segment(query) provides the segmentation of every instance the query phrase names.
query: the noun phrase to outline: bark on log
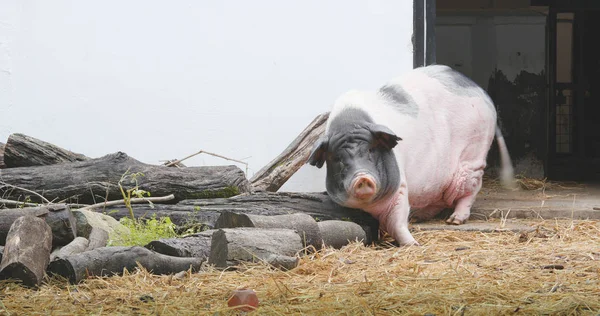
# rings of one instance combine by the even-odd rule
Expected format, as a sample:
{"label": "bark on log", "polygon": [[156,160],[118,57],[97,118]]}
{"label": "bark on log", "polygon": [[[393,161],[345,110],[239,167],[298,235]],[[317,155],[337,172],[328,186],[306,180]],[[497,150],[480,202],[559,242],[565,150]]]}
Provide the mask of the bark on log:
{"label": "bark on log", "polygon": [[[3,182],[41,193],[49,200],[57,199],[62,200],[67,198],[70,202],[92,204],[99,200],[115,200],[123,198],[117,183],[128,170],[132,173],[140,172],[145,175],[137,178],[140,189],[145,190],[156,196],[165,196],[173,193],[175,196],[174,203],[182,199],[228,197],[248,191],[250,186],[242,170],[233,165],[223,166],[190,167],[181,169],[141,163],[121,152],[117,152],[100,158],[79,162],[74,162],[54,165],[3,169]],[[22,194],[16,189],[6,189],[0,189],[0,196],[16,200]],[[123,183],[125,189],[134,187],[131,183]],[[39,198],[35,196],[31,196],[32,201]]]}
{"label": "bark on log", "polygon": [[321,233],[316,221],[310,215],[303,213],[298,213],[282,215],[276,215],[270,216],[260,215],[244,214],[229,212],[223,212],[218,219],[215,225],[215,229],[226,228],[246,227],[263,228],[283,228],[295,230],[300,236],[303,243],[304,247],[313,246],[316,250],[321,249],[322,243]]}
{"label": "bark on log", "polygon": [[10,279],[21,280],[23,285],[31,287],[39,286],[41,282],[49,262],[51,248],[52,246],[52,233],[50,228],[43,219],[29,215],[20,217],[14,221],[8,234],[2,260],[0,264],[0,279]]}
{"label": "bark on log", "polygon": [[327,120],[329,116],[329,111],[316,117],[284,151],[278,156],[257,172],[250,180],[250,182],[256,191],[264,191],[275,192],[297,171],[305,164],[308,159],[314,143],[324,133]]}
{"label": "bark on log", "polygon": [[5,244],[8,232],[14,221],[23,216],[28,215],[42,218],[50,226],[53,236],[52,241],[53,247],[63,246],[71,242],[77,236],[76,221],[74,216],[68,206],[63,204],[54,204],[46,206],[30,207],[19,209],[8,209],[0,210],[0,244],[3,245]]}
{"label": "bark on log", "polygon": [[[221,213],[227,211],[237,213],[259,215],[278,215],[298,213],[305,213],[310,215],[318,221],[331,220],[349,220],[362,226],[367,234],[366,244],[378,240],[378,221],[369,214],[361,210],[342,207],[332,201],[325,192],[317,193],[271,192],[258,192],[249,194],[243,194],[229,198],[206,199],[200,200],[184,200],[174,205],[155,205],[154,209],[146,205],[132,205],[136,217],[144,216],[149,217],[155,214],[158,218],[168,216],[175,225],[183,226],[189,223],[205,223],[209,229],[214,228],[217,220]],[[105,210],[111,216],[117,219],[128,216],[129,212],[125,207],[112,207]]]}
{"label": "bark on log", "polygon": [[109,233],[103,229],[98,227],[92,227],[88,238],[89,242],[85,251],[89,251],[98,248],[105,247],[107,244],[109,237]]}
{"label": "bark on log", "polygon": [[84,252],[88,246],[89,242],[87,238],[81,237],[77,237],[68,244],[60,248],[55,249],[50,255],[50,262],[60,258],[64,258],[71,255]]}
{"label": "bark on log", "polygon": [[339,249],[351,242],[358,241],[366,242],[366,234],[360,225],[352,222],[336,220],[330,220],[317,223],[319,227],[324,245]]}
{"label": "bark on log", "polygon": [[4,152],[5,144],[0,142],[0,169],[6,168],[6,166],[4,162]]}
{"label": "bark on log", "polygon": [[211,250],[208,263],[214,265],[219,268],[225,268],[233,264],[234,265],[243,261],[254,262],[262,261],[270,264],[277,268],[288,270],[297,266],[299,258],[295,255],[303,249],[303,245],[299,235],[296,231],[289,229],[280,229],[272,228],[268,229],[250,228],[231,228],[229,229],[220,229],[213,233],[211,243]]}
{"label": "bark on log", "polygon": [[76,153],[70,151],[44,141],[19,133],[9,135],[5,148],[4,160],[7,168],[22,167],[37,166],[59,164],[69,162],[84,161],[90,159],[84,155]]}
{"label": "bark on log", "polygon": [[144,246],[149,249],[165,255],[180,257],[193,257],[207,259],[210,254],[212,234],[217,230],[209,230],[192,235],[180,238],[175,238],[159,239]]}
{"label": "bark on log", "polygon": [[156,274],[170,274],[185,271],[191,268],[194,272],[199,270],[204,260],[200,258],[182,258],[164,255],[139,246],[131,247],[103,247],[70,256],[51,262],[48,268],[48,273],[65,277],[73,284],[78,283],[89,276],[101,276],[122,275],[124,268],[132,272],[139,264],[151,273]]}

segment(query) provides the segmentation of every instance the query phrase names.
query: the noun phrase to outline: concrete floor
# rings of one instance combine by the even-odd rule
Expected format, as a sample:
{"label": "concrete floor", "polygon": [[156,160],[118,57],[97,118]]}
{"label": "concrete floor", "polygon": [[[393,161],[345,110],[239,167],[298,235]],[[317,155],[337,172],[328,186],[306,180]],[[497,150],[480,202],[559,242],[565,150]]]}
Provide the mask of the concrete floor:
{"label": "concrete floor", "polygon": [[549,182],[543,187],[532,190],[526,190],[522,188],[515,190],[502,189],[497,185],[485,186],[480,192],[473,206],[470,219],[486,219],[492,217],[521,218],[532,218],[549,219],[553,218],[584,219],[600,219],[600,184],[566,183]]}

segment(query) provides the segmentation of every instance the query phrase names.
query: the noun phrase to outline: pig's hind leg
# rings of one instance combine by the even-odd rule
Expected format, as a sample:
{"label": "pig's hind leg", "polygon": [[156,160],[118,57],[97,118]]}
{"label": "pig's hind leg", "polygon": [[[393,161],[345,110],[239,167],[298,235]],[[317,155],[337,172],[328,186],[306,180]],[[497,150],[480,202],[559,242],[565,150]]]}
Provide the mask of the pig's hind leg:
{"label": "pig's hind leg", "polygon": [[455,208],[453,214],[445,221],[449,224],[453,224],[457,225],[464,224],[470,216],[472,206],[476,199],[476,197],[482,186],[483,169],[486,165],[480,165],[475,168],[464,168],[462,174],[456,181],[451,194],[445,198],[449,204],[454,204]]}

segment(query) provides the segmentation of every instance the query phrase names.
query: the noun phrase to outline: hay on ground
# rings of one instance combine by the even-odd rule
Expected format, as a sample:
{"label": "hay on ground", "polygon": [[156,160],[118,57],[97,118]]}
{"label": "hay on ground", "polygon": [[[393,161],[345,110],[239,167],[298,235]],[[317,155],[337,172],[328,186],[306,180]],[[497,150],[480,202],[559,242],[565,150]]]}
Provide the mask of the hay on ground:
{"label": "hay on ground", "polygon": [[52,278],[38,290],[27,289],[5,281],[0,288],[1,309],[10,314],[95,315],[135,314],[174,315],[225,315],[238,313],[227,307],[227,299],[233,289],[250,288],[257,292],[260,302],[256,315],[426,315],[468,315],[549,314],[558,315],[599,314],[600,308],[600,222],[596,221],[519,221],[537,227],[533,233],[492,233],[448,231],[414,231],[415,237],[423,246],[398,248],[385,243],[368,247],[355,242],[340,250],[326,249],[302,258],[300,265],[291,271],[277,271],[261,263],[244,265],[233,271],[219,271],[208,267],[200,273],[186,273],[181,276],[155,276],[142,269],[117,277],[89,279],[79,285],[68,285],[65,280]]}

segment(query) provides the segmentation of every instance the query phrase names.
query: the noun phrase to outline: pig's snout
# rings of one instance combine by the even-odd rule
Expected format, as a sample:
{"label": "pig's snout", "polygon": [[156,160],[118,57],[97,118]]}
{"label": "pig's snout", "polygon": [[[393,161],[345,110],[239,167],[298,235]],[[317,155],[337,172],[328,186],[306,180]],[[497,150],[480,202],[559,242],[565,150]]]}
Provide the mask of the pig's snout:
{"label": "pig's snout", "polygon": [[376,193],[376,183],[373,177],[365,174],[360,174],[362,175],[357,175],[351,186],[351,193],[354,198],[361,200],[368,200],[373,197]]}

